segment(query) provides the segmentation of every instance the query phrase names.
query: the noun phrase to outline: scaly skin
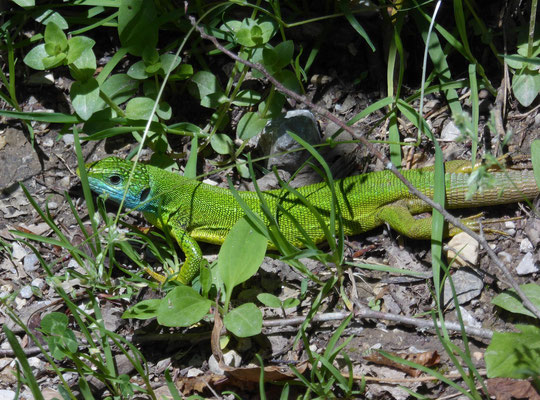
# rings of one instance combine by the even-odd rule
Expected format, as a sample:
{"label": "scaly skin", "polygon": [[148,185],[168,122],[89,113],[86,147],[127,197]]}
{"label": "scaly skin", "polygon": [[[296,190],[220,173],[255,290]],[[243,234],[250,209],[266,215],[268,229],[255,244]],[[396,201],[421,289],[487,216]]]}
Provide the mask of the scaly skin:
{"label": "scaly skin", "polygon": [[[186,256],[185,262],[176,278],[187,285],[198,273],[203,259],[197,240],[222,245],[228,232],[244,212],[229,190],[209,185],[146,164],[137,164],[124,204],[128,208],[141,211],[150,223],[163,230],[168,230],[175,238]],[[342,215],[345,236],[368,231],[386,222],[395,230],[408,237],[416,239],[429,239],[431,235],[431,217],[416,219],[412,215],[432,210],[427,204],[410,194],[406,186],[388,170],[349,177],[335,182],[335,191]],[[494,188],[475,194],[471,200],[466,200],[468,173],[463,172],[463,167],[471,163],[460,161],[446,163],[446,208],[481,207],[515,202],[527,199],[533,199],[539,192],[531,170],[492,172],[495,179]],[[296,196],[283,189],[262,192],[264,197],[286,239],[296,246],[302,246],[302,234],[296,227],[299,223],[314,242],[319,243],[325,240],[323,230],[314,215]],[[98,194],[105,194],[119,204],[122,199],[133,163],[113,156],[94,163],[87,164],[88,178],[91,189]],[[297,189],[320,213],[329,222],[331,202],[331,193],[326,183],[318,183]],[[434,172],[431,168],[403,171],[403,175],[424,194],[433,197]],[[252,210],[268,225],[267,219],[260,208],[260,200],[255,192],[238,192]],[[153,271],[147,271],[155,278],[162,282],[166,279]]]}

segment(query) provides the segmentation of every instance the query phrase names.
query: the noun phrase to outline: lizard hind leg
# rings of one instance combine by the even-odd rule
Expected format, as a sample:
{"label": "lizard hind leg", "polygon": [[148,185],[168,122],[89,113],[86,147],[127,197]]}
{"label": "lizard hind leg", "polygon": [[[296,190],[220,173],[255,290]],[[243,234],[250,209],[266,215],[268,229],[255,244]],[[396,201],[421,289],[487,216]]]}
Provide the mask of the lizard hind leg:
{"label": "lizard hind leg", "polygon": [[431,233],[432,217],[430,216],[418,218],[415,218],[409,209],[405,204],[399,202],[386,205],[381,208],[377,214],[377,216],[382,222],[386,222],[393,229],[399,233],[410,238],[425,240],[430,239]]}
{"label": "lizard hind leg", "polygon": [[[382,207],[377,216],[380,220],[389,224],[391,228],[403,235],[413,239],[427,240],[431,238],[432,216],[415,218],[406,205],[399,203],[393,203]],[[520,219],[519,217],[507,218],[498,218],[479,220],[484,215],[482,213],[460,219],[461,222],[475,232],[479,232],[481,227],[483,232],[499,235],[504,235],[509,236],[506,232],[488,227],[483,227],[486,225]],[[445,228],[444,237],[451,237],[463,231],[451,224],[449,228]]]}

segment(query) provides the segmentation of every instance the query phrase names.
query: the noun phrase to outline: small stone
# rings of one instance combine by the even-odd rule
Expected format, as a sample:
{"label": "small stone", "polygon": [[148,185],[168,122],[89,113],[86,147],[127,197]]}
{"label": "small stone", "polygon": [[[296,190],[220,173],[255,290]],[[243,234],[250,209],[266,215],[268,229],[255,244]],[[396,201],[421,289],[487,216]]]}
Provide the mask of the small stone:
{"label": "small stone", "polygon": [[76,374],[72,372],[67,372],[62,374],[63,379],[69,383],[70,381],[74,381],[73,382],[77,379],[77,374]]}
{"label": "small stone", "polygon": [[68,188],[72,185],[71,184],[69,176],[67,176],[57,181],[57,183],[58,185],[63,188]]}
{"label": "small stone", "polygon": [[33,296],[33,292],[31,286],[27,285],[20,290],[19,295],[21,297],[25,299],[28,299],[32,297]]}
{"label": "small stone", "polygon": [[4,358],[0,358],[0,370],[4,369],[7,366],[13,361],[13,358],[7,357],[2,357]]}
{"label": "small stone", "polygon": [[0,392],[0,400],[13,400],[15,397],[15,392],[10,390],[5,389],[1,389]]}
{"label": "small stone", "polygon": [[242,357],[234,350],[229,350],[229,351],[223,354],[223,362],[227,365],[233,367],[238,367],[241,365]]}
{"label": "small stone", "polygon": [[[479,253],[478,251],[479,247],[479,243],[465,232],[461,232],[456,235],[449,241],[448,245],[450,248],[447,253],[447,258],[460,266],[465,266],[469,264],[473,265],[477,265]],[[453,251],[457,251],[457,254]]]}
{"label": "small stone", "polygon": [[6,271],[13,274],[17,273],[17,272],[12,261],[10,259],[6,258],[0,263],[0,271]]}
{"label": "small stone", "polygon": [[39,358],[37,357],[30,357],[29,359],[28,357],[28,362],[31,368],[35,369],[39,371],[43,369],[45,363]]}
{"label": "small stone", "polygon": [[19,310],[23,309],[27,304],[27,300],[23,298],[17,297],[13,300],[15,301],[16,309]]}
{"label": "small stone", "polygon": [[33,253],[31,253],[24,257],[24,259],[23,266],[25,271],[28,272],[32,272],[38,269],[39,267],[39,262],[38,257]]}
{"label": "small stone", "polygon": [[533,253],[531,252],[527,252],[520,262],[516,268],[516,273],[519,275],[525,275],[535,273],[539,271],[538,265],[537,264],[534,259]]}
{"label": "small stone", "polygon": [[515,229],[516,227],[515,223],[513,222],[515,221],[506,221],[505,224],[504,223],[506,229]]}
{"label": "small stone", "polygon": [[73,145],[74,143],[74,135],[72,134],[64,134],[62,137],[63,142],[67,145]]}
{"label": "small stone", "polygon": [[51,388],[44,388],[41,393],[42,393],[44,400],[49,400],[60,399],[61,397],[60,393],[57,391]]}
{"label": "small stone", "polygon": [[463,321],[464,325],[477,328],[481,328],[482,324],[466,309],[460,306],[459,308]]}
{"label": "small stone", "polygon": [[191,368],[187,373],[186,375],[188,378],[200,376],[204,374],[203,371],[197,368]]}
{"label": "small stone", "polygon": [[219,364],[215,358],[212,354],[208,360],[208,366],[211,373],[218,375],[223,375],[225,374],[224,370],[219,367]]}
{"label": "small stone", "polygon": [[43,289],[45,285],[45,281],[44,280],[40,278],[36,278],[31,282],[31,286],[37,287],[37,288],[41,290]]}
{"label": "small stone", "polygon": [[[483,287],[483,281],[478,275],[468,268],[462,268],[457,271],[451,276],[459,304],[462,305],[479,296]],[[443,296],[444,300],[444,306],[447,307],[454,308],[454,304],[451,286],[448,280],[450,277],[445,281],[444,288],[444,292]]]}
{"label": "small stone", "polygon": [[520,243],[520,252],[525,253],[532,251],[534,248],[531,242],[528,238],[524,238]]}
{"label": "small stone", "polygon": [[48,201],[47,205],[50,210],[54,210],[58,208],[58,203],[57,203],[53,201],[49,202]]}
{"label": "small stone", "polygon": [[302,139],[311,144],[320,144],[321,138],[316,119],[312,113],[307,110],[294,110],[280,116],[272,120],[265,128],[259,139],[259,146],[264,154],[272,156],[279,153],[279,156],[269,157],[267,164],[267,168],[271,170],[274,165],[278,169],[283,169],[289,171],[295,171],[309,155],[306,151],[300,151],[284,154],[280,153],[288,152],[292,149],[302,147],[286,132],[290,131],[294,132]]}
{"label": "small stone", "polygon": [[12,258],[15,260],[19,261],[23,259],[27,254],[27,252],[20,244],[15,242],[12,246]]}
{"label": "small stone", "polygon": [[53,139],[51,138],[45,138],[42,143],[42,146],[45,147],[53,147],[54,143]]}
{"label": "small stone", "polygon": [[441,142],[442,141],[454,142],[461,134],[460,130],[457,128],[453,121],[449,121],[444,127],[442,130],[440,138]]}
{"label": "small stone", "polygon": [[6,298],[13,292],[13,288],[11,285],[7,284],[0,286],[0,299],[2,299]]}

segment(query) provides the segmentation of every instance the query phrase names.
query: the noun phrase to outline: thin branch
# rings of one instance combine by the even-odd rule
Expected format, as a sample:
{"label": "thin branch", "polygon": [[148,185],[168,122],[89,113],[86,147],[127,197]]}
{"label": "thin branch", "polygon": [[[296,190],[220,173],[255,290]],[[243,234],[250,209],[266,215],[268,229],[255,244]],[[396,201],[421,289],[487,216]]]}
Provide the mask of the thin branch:
{"label": "thin branch", "polygon": [[[431,320],[415,318],[390,313],[373,311],[369,309],[365,308],[354,313],[355,319],[367,319],[386,320],[416,327],[420,329],[434,329],[436,324]],[[263,321],[263,326],[268,328],[271,327],[299,325],[305,322],[306,317],[304,316],[290,318],[270,320]],[[311,321],[316,322],[341,321],[348,317],[351,313],[343,312],[335,312],[333,313],[328,313],[315,315]],[[465,326],[465,331],[468,335],[486,339],[491,339],[494,332],[486,329]],[[445,322],[446,329],[454,331],[461,332],[461,326],[457,323],[449,322]],[[441,325],[438,321],[437,326],[441,329]]]}
{"label": "thin branch", "polygon": [[424,194],[411,184],[389,160],[389,159],[380,152],[361,134],[349,126],[339,118],[324,108],[312,102],[307,98],[287,88],[272,76],[261,64],[242,59],[235,53],[227,49],[218,42],[217,38],[206,33],[203,28],[197,25],[195,18],[190,16],[189,19],[191,23],[200,34],[202,38],[211,41],[216,48],[234,60],[260,72],[265,76],[267,80],[273,84],[278,91],[291,98],[305,105],[311,110],[334,123],[358,139],[373,154],[386,165],[386,168],[393,172],[396,176],[409,190],[414,195],[425,202],[444,216],[444,219],[468,234],[479,242],[522,300],[525,307],[535,314],[536,317],[540,319],[540,311],[528,298],[513,278],[510,272],[490,247],[486,239],[469,228],[440,205]]}

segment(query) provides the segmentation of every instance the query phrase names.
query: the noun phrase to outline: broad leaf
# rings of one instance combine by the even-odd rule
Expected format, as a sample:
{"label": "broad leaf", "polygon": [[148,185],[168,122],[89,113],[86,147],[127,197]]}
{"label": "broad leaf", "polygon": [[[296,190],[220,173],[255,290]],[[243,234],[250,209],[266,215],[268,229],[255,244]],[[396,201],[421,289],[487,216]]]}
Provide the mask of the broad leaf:
{"label": "broad leaf", "polygon": [[180,286],[175,288],[162,300],[158,310],[158,315],[157,319],[159,324],[166,326],[177,327],[186,327],[194,324],[202,319],[208,312],[213,302],[200,296],[193,288],[186,286]]}
{"label": "broad leaf", "polygon": [[235,286],[245,281],[255,274],[262,263],[267,247],[267,239],[250,225],[245,217],[240,219],[231,229],[226,238],[219,252],[217,269],[220,276],[228,292],[232,291]]}
{"label": "broad leaf", "polygon": [[494,332],[492,340],[485,353],[484,357],[486,364],[488,378],[503,377],[518,379],[524,379],[534,376],[540,375],[540,368],[538,362],[540,358],[540,327],[525,325],[515,325],[521,332],[517,333],[513,332]]}
{"label": "broad leaf", "polygon": [[242,140],[247,140],[253,137],[262,132],[266,125],[269,120],[265,118],[261,118],[259,114],[255,112],[249,112],[244,114],[240,120],[237,127],[237,137]]}
{"label": "broad leaf", "polygon": [[71,87],[70,94],[72,102],[72,105],[78,115],[84,120],[88,120],[96,110],[97,111],[100,104],[99,87],[97,80],[93,78],[83,82],[74,82]]}
{"label": "broad leaf", "polygon": [[252,303],[246,303],[234,309],[223,317],[224,326],[237,337],[248,337],[258,335],[262,329],[262,312]]}

